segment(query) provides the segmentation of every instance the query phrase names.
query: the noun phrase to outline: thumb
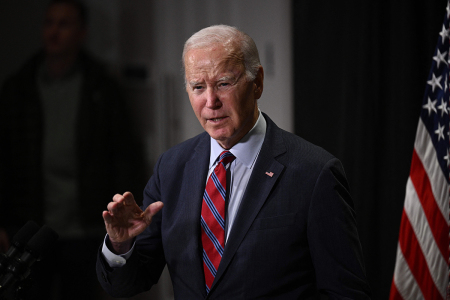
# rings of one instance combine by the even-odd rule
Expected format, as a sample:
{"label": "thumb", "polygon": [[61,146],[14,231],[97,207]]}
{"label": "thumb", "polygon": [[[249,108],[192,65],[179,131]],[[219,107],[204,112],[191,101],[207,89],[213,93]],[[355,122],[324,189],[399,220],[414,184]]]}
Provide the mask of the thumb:
{"label": "thumb", "polygon": [[147,224],[148,225],[151,223],[152,219],[153,216],[161,210],[164,205],[160,200],[149,205],[143,213],[143,217],[145,221]]}

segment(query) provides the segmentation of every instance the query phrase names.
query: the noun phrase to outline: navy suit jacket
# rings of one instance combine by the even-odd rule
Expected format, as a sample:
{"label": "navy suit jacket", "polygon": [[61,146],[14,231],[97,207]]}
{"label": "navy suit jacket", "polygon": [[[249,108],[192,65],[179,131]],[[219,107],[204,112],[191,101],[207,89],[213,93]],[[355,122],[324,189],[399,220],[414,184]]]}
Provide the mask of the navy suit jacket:
{"label": "navy suit jacket", "polygon": [[[208,133],[203,133],[170,149],[160,157],[144,192],[144,207],[155,201],[164,201],[164,208],[154,218],[153,223],[136,239],[135,250],[124,267],[112,269],[107,265],[100,254],[97,263],[97,273],[104,289],[115,297],[126,297],[148,290],[158,279],[166,263],[170,274],[176,299],[317,299],[320,292],[328,295],[330,299],[369,299],[369,288],[366,281],[361,248],[356,227],[355,213],[344,171],[339,160],[322,149],[300,138],[277,127],[264,113],[267,124],[267,132],[234,223],[225,247],[223,256],[211,290],[207,296],[203,276],[200,219],[202,200],[209,165],[210,139]],[[274,176],[268,176],[265,172],[272,172]]]}

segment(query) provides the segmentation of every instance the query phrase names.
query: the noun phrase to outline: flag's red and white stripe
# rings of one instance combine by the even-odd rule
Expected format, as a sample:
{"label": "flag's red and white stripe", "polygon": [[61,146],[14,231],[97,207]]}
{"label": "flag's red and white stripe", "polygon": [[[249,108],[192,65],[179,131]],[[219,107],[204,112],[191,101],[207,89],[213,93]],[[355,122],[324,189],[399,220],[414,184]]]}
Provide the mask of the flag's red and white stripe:
{"label": "flag's red and white stripe", "polygon": [[405,201],[400,230],[396,265],[394,273],[393,286],[391,290],[391,299],[445,299],[445,292],[448,282],[448,234],[449,230],[447,218],[448,214],[449,188],[448,183],[438,165],[435,151],[429,135],[421,119],[417,131],[415,147],[412,160],[410,176],[407,183]]}
{"label": "flag's red and white stripe", "polygon": [[[448,86],[449,70],[449,50],[448,17],[447,13],[438,43],[424,99],[423,109],[419,120],[409,176],[406,187],[406,193],[400,228],[396,262],[390,296],[390,300],[431,299],[447,299],[446,289],[449,284],[449,187],[449,164],[450,160],[449,149],[449,90]],[[445,127],[442,134],[442,127]]]}

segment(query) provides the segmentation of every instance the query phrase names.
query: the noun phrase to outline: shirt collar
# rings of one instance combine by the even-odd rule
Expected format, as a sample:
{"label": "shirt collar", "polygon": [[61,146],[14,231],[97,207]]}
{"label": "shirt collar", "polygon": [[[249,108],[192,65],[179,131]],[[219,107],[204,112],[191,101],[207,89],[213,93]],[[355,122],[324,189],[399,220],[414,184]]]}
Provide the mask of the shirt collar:
{"label": "shirt collar", "polygon": [[[259,112],[258,119],[253,128],[235,145],[229,150],[236,158],[239,161],[243,164],[248,168],[251,169],[258,155],[265,137],[266,129],[267,125],[265,120],[260,111]],[[217,141],[211,138],[211,143],[210,160],[209,169],[215,164],[217,159],[220,154],[224,149],[219,145]]]}

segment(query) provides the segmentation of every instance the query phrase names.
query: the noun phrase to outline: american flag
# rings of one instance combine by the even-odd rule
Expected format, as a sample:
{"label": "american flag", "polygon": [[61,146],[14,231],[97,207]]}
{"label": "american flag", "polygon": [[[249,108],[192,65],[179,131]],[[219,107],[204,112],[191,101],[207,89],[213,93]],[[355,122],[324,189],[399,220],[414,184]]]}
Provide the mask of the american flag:
{"label": "american flag", "polygon": [[450,0],[447,5],[447,12],[442,29],[439,34],[438,44],[433,57],[431,70],[427,81],[423,103],[415,140],[410,172],[406,187],[406,193],[400,228],[395,269],[390,294],[390,300],[429,299],[450,299],[446,292],[449,284],[449,187],[450,146],[449,141],[449,65],[450,61],[449,50],[449,28]]}

